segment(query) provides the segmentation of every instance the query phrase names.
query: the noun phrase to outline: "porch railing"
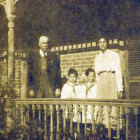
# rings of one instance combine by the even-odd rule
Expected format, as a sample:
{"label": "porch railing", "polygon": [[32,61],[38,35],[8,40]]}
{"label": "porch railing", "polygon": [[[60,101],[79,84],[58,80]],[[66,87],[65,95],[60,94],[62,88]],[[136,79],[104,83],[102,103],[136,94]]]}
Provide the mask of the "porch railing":
{"label": "porch railing", "polygon": [[[81,139],[85,139],[89,138],[96,139],[104,138],[111,139],[140,139],[140,100],[129,100],[125,99],[113,100],[87,100],[75,99],[77,100],[52,98],[46,99],[29,98],[24,100],[18,99],[13,100],[13,105],[12,112],[15,117],[15,138],[19,139],[45,139],[43,140],[50,139],[68,139],[66,138],[72,139],[76,138],[81,137]],[[105,109],[107,113],[106,116],[108,123],[106,127],[97,121],[95,117],[95,113],[97,113],[97,109],[101,117]],[[114,110],[114,108],[116,113],[114,117],[116,118],[116,128],[113,128],[111,124],[112,124],[111,114]],[[91,121],[90,123],[87,121],[88,113],[87,113],[89,106],[91,110]],[[73,118],[76,113],[77,119],[74,123]],[[84,119],[84,123],[81,122],[80,119],[82,116]],[[74,112],[75,107],[76,111]]]}

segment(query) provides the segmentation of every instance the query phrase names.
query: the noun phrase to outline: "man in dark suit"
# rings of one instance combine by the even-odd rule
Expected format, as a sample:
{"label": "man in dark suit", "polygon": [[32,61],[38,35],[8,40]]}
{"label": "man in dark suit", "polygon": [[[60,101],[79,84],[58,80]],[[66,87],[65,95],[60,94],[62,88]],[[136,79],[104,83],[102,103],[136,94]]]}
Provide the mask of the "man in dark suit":
{"label": "man in dark suit", "polygon": [[28,62],[29,84],[29,96],[34,96],[38,98],[50,98],[54,97],[54,94],[59,94],[61,85],[60,66],[59,56],[54,53],[49,51],[48,44],[49,38],[46,36],[42,36],[39,38],[39,42],[38,44],[40,48],[41,49],[36,52],[31,52],[31,55],[30,53]]}

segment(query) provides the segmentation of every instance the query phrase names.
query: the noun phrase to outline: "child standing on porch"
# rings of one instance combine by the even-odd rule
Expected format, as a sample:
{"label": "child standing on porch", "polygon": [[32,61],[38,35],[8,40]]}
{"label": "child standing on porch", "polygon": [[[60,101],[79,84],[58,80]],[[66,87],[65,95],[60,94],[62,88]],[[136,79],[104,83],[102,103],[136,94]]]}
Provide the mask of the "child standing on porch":
{"label": "child standing on porch", "polygon": [[[93,69],[92,68],[88,68],[85,73],[86,77],[86,82],[82,85],[81,90],[81,92],[85,92],[82,94],[84,95],[86,99],[97,99],[97,91],[96,93],[97,89],[97,85],[95,81],[94,82],[95,77],[95,73]],[[88,105],[87,112],[87,123],[92,123],[92,114],[91,107],[92,106]],[[82,111],[82,122],[85,123],[85,118],[84,113],[86,112]],[[97,106],[95,106],[94,118],[96,121],[97,107]]]}
{"label": "child standing on porch", "polygon": [[[61,92],[61,98],[73,99],[78,98],[85,98],[79,95],[80,85],[77,83],[78,73],[75,69],[71,68],[70,68],[68,72],[68,82],[64,84],[64,85]],[[74,115],[73,120],[75,122],[77,121],[76,112],[76,105],[74,105],[73,111]],[[66,107],[66,118],[68,118],[68,107]]]}
{"label": "child standing on porch", "polygon": [[[83,96],[79,95],[80,88],[81,86],[77,83],[78,73],[75,69],[71,68],[70,68],[68,72],[68,82],[65,83],[62,89],[61,94],[61,98],[71,99],[80,98],[84,98]],[[81,122],[81,116],[77,117],[77,107],[75,104],[73,107],[73,114],[74,130],[74,134],[76,138],[76,125],[78,121]],[[66,119],[68,119],[69,121],[70,118],[68,114],[69,114],[69,108],[70,107],[66,106],[66,110],[65,113]]]}
{"label": "child standing on porch", "polygon": [[77,97],[77,91],[79,86],[77,82],[78,74],[78,73],[75,69],[71,68],[70,68],[68,72],[68,82],[65,83],[62,89],[61,94],[61,98],[68,98],[72,99]]}
{"label": "child standing on porch", "polygon": [[[61,92],[61,98],[75,99],[78,98],[85,98],[84,94],[81,94],[80,90],[81,86],[77,83],[78,73],[75,69],[71,68],[70,68],[68,72],[68,82],[64,84],[64,85]],[[76,122],[77,122],[76,109],[76,105],[74,105],[74,111],[73,109],[74,114],[73,121]],[[68,117],[68,107],[66,110],[66,117]],[[81,121],[80,119],[79,121]]]}

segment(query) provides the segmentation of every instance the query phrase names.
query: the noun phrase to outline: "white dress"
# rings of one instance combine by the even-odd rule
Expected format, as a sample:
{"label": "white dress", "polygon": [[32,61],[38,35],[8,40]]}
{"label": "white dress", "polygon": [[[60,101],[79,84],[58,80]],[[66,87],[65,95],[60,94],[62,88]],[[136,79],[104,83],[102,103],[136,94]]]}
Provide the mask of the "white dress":
{"label": "white dress", "polygon": [[105,53],[100,52],[95,58],[95,70],[97,81],[97,85],[98,85],[97,89],[97,93],[98,99],[117,99],[117,91],[123,91],[122,78],[121,72],[120,59],[119,54],[111,50],[106,50]]}
{"label": "white dress", "polygon": [[[66,99],[71,99],[82,98],[83,97],[84,99],[83,95],[82,97],[79,91],[81,86],[77,83],[74,83],[68,82],[66,83],[65,83],[62,89],[61,94],[61,98],[65,99],[68,98]],[[73,116],[74,114],[73,119],[74,122],[81,121],[80,117],[78,121],[77,114],[77,108],[75,104],[73,107]],[[67,120],[69,117],[68,112],[69,114],[69,108],[70,107],[66,106],[66,113],[65,111],[66,115]]]}
{"label": "white dress", "polygon": [[61,98],[67,98],[71,99],[80,98],[84,98],[83,95],[82,97],[79,91],[80,89],[80,85],[78,83],[74,83],[68,82],[66,83],[65,83],[62,89],[61,94]]}
{"label": "white dress", "polygon": [[[105,52],[105,53],[100,52],[95,58],[95,70],[97,81],[97,98],[100,99],[117,99],[117,91],[123,91],[122,77],[121,72],[120,59],[119,54],[111,50],[107,49]],[[103,121],[99,123],[103,123],[108,129],[108,117],[107,108],[108,107],[104,106],[102,115],[98,115],[99,120],[101,120]],[[116,114],[115,107],[112,107],[111,117],[111,121],[113,127],[114,124],[112,122],[113,122],[117,121],[115,119]]]}
{"label": "white dress", "polygon": [[[83,93],[83,97],[85,97],[85,99],[96,99],[97,97],[97,84],[95,83],[86,83],[80,86],[82,87],[80,88],[81,90],[82,95]],[[92,123],[92,116],[91,105],[88,105],[87,112],[86,111],[87,115],[87,123]],[[85,113],[82,105],[82,122],[85,123]],[[96,121],[97,110],[97,106],[95,106],[94,118]]]}

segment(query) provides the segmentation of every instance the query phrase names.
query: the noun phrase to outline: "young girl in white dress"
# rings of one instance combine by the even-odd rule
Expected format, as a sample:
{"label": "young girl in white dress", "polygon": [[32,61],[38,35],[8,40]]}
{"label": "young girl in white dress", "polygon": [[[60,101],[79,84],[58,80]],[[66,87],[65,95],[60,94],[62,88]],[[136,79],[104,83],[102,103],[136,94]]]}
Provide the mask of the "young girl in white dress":
{"label": "young girl in white dress", "polygon": [[[81,98],[83,97],[79,95],[80,85],[77,83],[78,73],[75,69],[71,68],[70,68],[68,72],[68,82],[65,83],[62,89],[61,94],[61,98],[73,99],[77,98]],[[73,114],[74,112],[73,121],[76,122],[77,122],[76,109],[76,105],[74,105],[73,108]],[[68,114],[69,110],[68,111],[68,106],[66,106],[66,118],[69,118]],[[79,121],[81,121],[80,119]]]}
{"label": "young girl in white dress", "polygon": [[77,94],[78,85],[77,80],[78,76],[78,72],[74,69],[70,68],[68,72],[68,80],[64,85],[61,92],[61,98],[70,98],[71,99],[76,98]]}
{"label": "young girl in white dress", "polygon": [[[80,96],[80,88],[81,86],[77,83],[78,73],[75,69],[71,68],[70,68],[68,72],[68,82],[65,83],[62,89],[61,94],[61,98],[69,99],[82,98],[82,96]],[[77,109],[76,105],[73,105],[73,128],[75,139],[77,135],[76,131],[77,132],[76,128],[77,129],[76,125],[77,127],[77,122],[81,122],[81,116],[77,117]],[[66,109],[65,114],[67,120],[71,119],[70,118],[69,113],[69,109],[68,105],[66,105]]]}
{"label": "young girl in white dress", "polygon": [[[96,99],[97,97],[97,85],[95,81],[94,82],[95,77],[95,73],[93,69],[92,68],[88,68],[90,69],[87,69],[85,73],[86,77],[86,81],[81,87],[81,94],[83,91],[83,96],[87,99]],[[91,105],[88,105],[87,112],[87,123],[92,123],[92,118]],[[84,113],[85,113],[83,109],[82,114],[82,122],[85,123],[85,117]],[[97,107],[97,106],[95,106],[94,118],[96,121]]]}

